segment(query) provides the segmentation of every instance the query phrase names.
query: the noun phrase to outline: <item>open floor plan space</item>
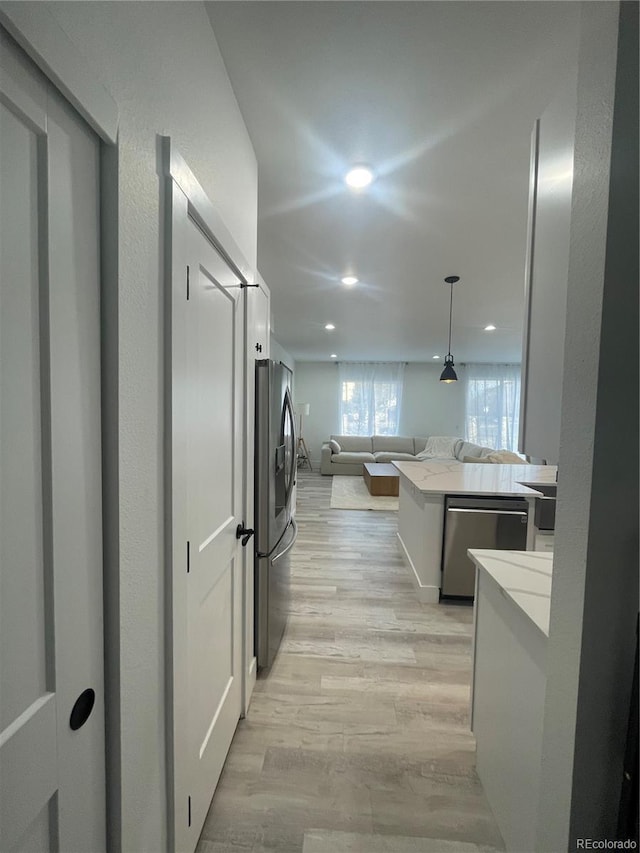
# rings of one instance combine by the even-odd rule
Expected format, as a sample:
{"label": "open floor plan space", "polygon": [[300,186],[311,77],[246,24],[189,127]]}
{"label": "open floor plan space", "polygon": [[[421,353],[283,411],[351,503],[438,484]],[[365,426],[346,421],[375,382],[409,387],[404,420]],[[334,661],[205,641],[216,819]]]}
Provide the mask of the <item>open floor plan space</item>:
{"label": "open floor plan space", "polygon": [[475,743],[469,727],[472,607],[420,604],[401,558],[396,538],[397,513],[330,509],[331,478],[299,471],[297,495],[298,541],[292,557],[292,603],[287,632],[269,675],[258,679],[247,717],[240,722],[198,846],[198,853],[277,851],[281,853],[378,853],[456,853],[503,850],[502,840],[475,771]]}

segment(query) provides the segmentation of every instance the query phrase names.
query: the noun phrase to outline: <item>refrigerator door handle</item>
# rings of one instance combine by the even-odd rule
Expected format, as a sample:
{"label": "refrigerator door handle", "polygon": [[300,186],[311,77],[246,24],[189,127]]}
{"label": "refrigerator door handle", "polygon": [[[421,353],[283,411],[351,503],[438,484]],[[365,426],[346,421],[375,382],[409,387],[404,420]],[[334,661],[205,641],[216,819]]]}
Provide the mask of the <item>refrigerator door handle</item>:
{"label": "refrigerator door handle", "polygon": [[289,552],[295,543],[297,538],[298,532],[298,528],[294,518],[292,516],[291,521],[291,525],[293,529],[293,536],[290,543],[280,552],[273,557],[271,561],[273,565],[275,563]]}

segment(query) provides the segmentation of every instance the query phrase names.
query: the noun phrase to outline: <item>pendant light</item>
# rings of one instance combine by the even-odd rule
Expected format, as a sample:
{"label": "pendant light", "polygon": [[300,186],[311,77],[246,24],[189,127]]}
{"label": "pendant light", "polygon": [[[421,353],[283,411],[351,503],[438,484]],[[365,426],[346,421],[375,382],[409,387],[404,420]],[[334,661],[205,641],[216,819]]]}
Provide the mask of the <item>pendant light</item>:
{"label": "pendant light", "polygon": [[453,284],[459,281],[459,276],[452,275],[445,278],[444,281],[450,285],[450,306],[449,329],[449,335],[448,352],[444,362],[444,368],[440,377],[440,382],[451,383],[457,381],[457,375],[454,369],[454,361],[451,352],[452,309]]}

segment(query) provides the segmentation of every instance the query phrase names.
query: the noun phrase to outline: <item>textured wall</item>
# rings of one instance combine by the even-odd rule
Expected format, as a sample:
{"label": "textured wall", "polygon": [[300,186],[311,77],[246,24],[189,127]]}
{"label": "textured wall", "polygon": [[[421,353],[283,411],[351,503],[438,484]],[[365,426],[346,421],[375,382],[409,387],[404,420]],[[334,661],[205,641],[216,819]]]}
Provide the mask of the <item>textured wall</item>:
{"label": "textured wall", "polygon": [[128,851],[156,853],[166,848],[164,627],[163,468],[163,389],[162,236],[156,135],[169,135],[218,209],[250,264],[256,267],[257,171],[255,156],[202,3],[64,2],[46,4],[115,99],[119,109],[119,179],[118,387],[119,565],[120,639],[119,662],[122,702],[120,710],[121,809],[122,849]]}

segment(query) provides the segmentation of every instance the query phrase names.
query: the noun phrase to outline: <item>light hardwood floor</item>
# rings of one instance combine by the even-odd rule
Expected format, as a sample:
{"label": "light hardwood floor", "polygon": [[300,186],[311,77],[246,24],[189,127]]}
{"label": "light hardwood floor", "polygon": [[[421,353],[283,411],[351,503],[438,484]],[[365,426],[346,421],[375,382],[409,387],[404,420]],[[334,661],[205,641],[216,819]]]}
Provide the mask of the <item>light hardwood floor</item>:
{"label": "light hardwood floor", "polygon": [[290,619],[281,650],[268,676],[258,680],[247,718],[240,722],[196,853],[274,853],[471,853],[503,849],[502,841],[474,768],[475,752],[468,719],[471,655],[472,608],[419,604],[396,545],[397,512],[330,510],[331,477],[299,472],[297,514],[299,536],[292,561],[293,597]]}

